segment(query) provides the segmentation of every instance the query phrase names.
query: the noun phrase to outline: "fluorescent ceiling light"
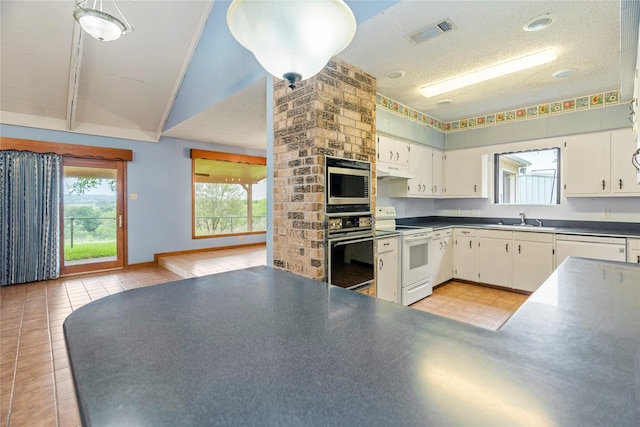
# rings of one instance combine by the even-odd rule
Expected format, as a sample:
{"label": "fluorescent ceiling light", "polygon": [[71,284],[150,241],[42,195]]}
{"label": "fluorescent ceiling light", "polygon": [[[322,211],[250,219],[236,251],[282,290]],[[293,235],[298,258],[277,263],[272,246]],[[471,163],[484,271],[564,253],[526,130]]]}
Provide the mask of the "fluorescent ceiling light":
{"label": "fluorescent ceiling light", "polygon": [[556,55],[552,48],[544,51],[525,56],[503,63],[446,80],[435,84],[426,86],[420,89],[420,93],[427,98],[485,81],[530,68],[550,62],[556,59]]}

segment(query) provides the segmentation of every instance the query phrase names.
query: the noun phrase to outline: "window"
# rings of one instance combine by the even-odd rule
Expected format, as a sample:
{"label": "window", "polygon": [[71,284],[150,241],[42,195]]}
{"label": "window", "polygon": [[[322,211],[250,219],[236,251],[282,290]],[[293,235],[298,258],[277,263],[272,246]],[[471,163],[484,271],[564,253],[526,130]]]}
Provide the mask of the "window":
{"label": "window", "polygon": [[221,236],[239,234],[262,233],[266,232],[266,213],[267,207],[266,192],[266,159],[262,157],[236,155],[198,150],[192,150],[193,213],[192,230],[193,238]]}
{"label": "window", "polygon": [[494,200],[496,204],[536,204],[540,205],[559,204],[559,180],[560,148],[550,148],[549,149],[495,154],[495,183]]}

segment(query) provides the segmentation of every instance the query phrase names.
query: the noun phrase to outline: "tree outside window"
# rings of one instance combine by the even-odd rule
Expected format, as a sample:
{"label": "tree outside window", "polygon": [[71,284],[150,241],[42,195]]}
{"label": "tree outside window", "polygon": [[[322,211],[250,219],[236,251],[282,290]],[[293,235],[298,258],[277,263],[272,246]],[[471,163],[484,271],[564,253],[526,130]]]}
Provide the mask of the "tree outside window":
{"label": "tree outside window", "polygon": [[193,238],[239,234],[262,233],[266,231],[266,158],[192,150],[193,166]]}

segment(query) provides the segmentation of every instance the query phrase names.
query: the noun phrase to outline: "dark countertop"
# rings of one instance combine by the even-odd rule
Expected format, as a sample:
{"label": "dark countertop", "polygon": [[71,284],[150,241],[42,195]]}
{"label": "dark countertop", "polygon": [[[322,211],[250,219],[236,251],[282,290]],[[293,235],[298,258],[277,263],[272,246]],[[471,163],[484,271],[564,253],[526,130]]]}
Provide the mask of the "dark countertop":
{"label": "dark countertop", "polygon": [[427,425],[490,426],[640,426],[640,265],[569,258],[497,333],[262,266],[137,289],[102,298],[75,311],[63,323],[83,426],[316,425],[320,426]]}
{"label": "dark countertop", "polygon": [[[543,228],[536,227],[535,220],[527,219],[528,227],[518,228],[519,219],[508,218],[458,217],[415,217],[413,218],[400,218],[396,220],[398,224],[429,227],[435,230],[453,227],[463,227],[485,229],[491,229],[511,231],[531,231],[562,234],[572,234],[640,238],[640,223],[560,220],[543,219]],[[515,226],[507,228],[496,226],[500,223]]]}

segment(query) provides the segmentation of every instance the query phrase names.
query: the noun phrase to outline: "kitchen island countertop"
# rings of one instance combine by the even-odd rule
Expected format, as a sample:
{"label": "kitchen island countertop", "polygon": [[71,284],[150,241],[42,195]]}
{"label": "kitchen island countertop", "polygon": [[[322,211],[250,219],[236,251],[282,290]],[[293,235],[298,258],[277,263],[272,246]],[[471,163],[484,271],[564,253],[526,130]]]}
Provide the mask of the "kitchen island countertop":
{"label": "kitchen island countertop", "polygon": [[73,312],[65,321],[64,328],[82,421],[84,426],[306,425],[372,425],[640,426],[640,265],[569,258],[498,331],[491,331],[363,295],[267,267],[257,267],[126,291],[96,301]]}

